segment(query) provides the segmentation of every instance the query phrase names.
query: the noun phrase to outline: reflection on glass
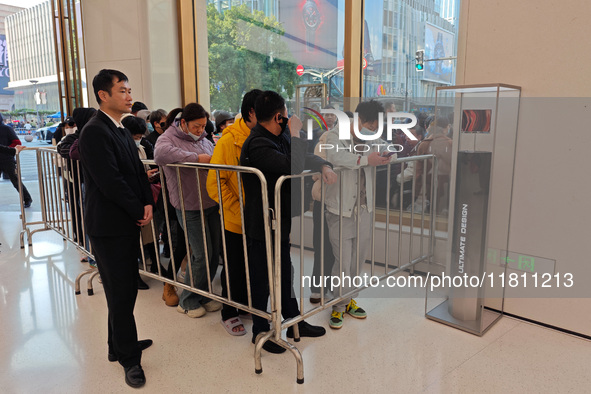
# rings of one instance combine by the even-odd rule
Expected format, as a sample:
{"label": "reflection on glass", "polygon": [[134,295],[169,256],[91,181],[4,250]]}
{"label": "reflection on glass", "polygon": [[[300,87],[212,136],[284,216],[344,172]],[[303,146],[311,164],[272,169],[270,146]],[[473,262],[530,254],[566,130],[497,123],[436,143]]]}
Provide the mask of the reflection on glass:
{"label": "reflection on glass", "polygon": [[47,123],[54,123],[55,119],[47,117],[59,111],[59,91],[57,81],[55,48],[54,43],[52,9],[50,1],[37,1],[36,4],[21,2],[19,7],[0,6],[10,8],[9,14],[2,22],[6,33],[7,67],[8,80],[2,80],[2,88],[0,93],[12,97],[8,110],[4,115],[18,126],[30,128],[42,127]]}
{"label": "reflection on glass", "polygon": [[[210,0],[207,10],[211,109],[238,112],[243,94],[252,89],[273,90],[281,93],[291,106],[297,91],[301,91],[302,96],[316,97],[320,94],[318,102],[325,102],[333,97],[342,97],[342,47],[344,43],[343,20],[343,2],[336,0],[312,0],[282,1],[278,0],[222,1]],[[324,90],[308,86],[325,83],[329,88]]]}
{"label": "reflection on glass", "polygon": [[[84,64],[79,53],[83,53],[81,46],[82,27],[77,23],[80,19],[80,0],[3,0],[0,6],[0,56],[0,109],[3,113],[3,118],[21,132],[28,134],[40,128],[45,136],[45,128],[51,131],[66,115],[61,113],[65,103],[62,98],[69,98],[71,106],[82,106],[82,92],[86,90],[86,83],[80,77]],[[62,18],[62,23],[53,16]],[[68,85],[66,90],[64,79]]]}
{"label": "reflection on glass", "polygon": [[[455,56],[457,43],[457,19],[459,11],[460,0],[441,0],[430,2],[423,2],[403,0],[365,0],[364,40],[364,97],[372,97],[389,100],[395,103],[399,110],[412,111],[420,111],[425,104],[433,107],[436,87],[453,84],[455,80],[455,60],[433,61],[430,60]],[[415,67],[415,55],[418,50],[425,50],[425,64],[424,71],[417,71]],[[423,97],[427,102],[417,100]]]}
{"label": "reflection on glass", "polygon": [[[457,43],[457,22],[460,0],[441,0],[430,2],[423,2],[403,0],[365,0],[364,49],[363,94],[365,98],[374,98],[382,102],[387,112],[413,112],[417,117],[419,127],[413,130],[420,142],[416,146],[399,133],[392,142],[403,145],[405,149],[397,156],[405,157],[421,154],[436,154],[444,165],[449,161],[441,158],[451,156],[451,141],[448,137],[450,126],[429,128],[428,122],[433,120],[435,108],[435,91],[437,87],[453,84],[455,80],[455,60],[432,60],[455,56]],[[394,167],[389,178],[392,186],[390,196],[386,196],[386,190],[378,190],[377,207],[386,208],[386,199],[390,198],[390,207],[397,210],[402,200],[403,211],[411,211],[412,180],[419,184],[415,185],[414,212],[429,211],[431,202],[421,196],[421,174],[412,165]],[[447,216],[448,175],[443,164],[444,177],[438,185],[439,202],[436,214]],[[437,116],[453,122],[453,106],[441,108]],[[424,71],[417,71],[415,58],[417,50],[424,50]],[[427,178],[426,193],[430,194],[431,169],[427,167]],[[386,176],[385,171],[379,171],[378,175],[385,186]],[[401,183],[403,197],[400,196]]]}

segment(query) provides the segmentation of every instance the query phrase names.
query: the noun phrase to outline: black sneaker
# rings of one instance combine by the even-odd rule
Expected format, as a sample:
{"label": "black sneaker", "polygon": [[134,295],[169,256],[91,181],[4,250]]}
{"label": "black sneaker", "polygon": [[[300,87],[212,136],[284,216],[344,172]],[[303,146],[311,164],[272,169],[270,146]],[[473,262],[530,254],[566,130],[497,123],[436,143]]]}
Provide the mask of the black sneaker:
{"label": "black sneaker", "polygon": [[[263,349],[270,353],[279,354],[283,353],[287,350],[286,349],[275,343],[270,340],[267,340],[263,345]],[[252,339],[252,343],[255,344],[256,342],[256,335],[253,335]]]}
{"label": "black sneaker", "polygon": [[32,201],[33,200],[26,200],[28,201],[24,201],[23,204],[24,208],[28,208],[31,207]]}
{"label": "black sneaker", "polygon": [[[304,321],[298,322],[299,334],[300,337],[319,337],[325,335],[326,331],[324,327],[320,326],[314,326]],[[294,338],[293,326],[287,329],[287,338]]]}

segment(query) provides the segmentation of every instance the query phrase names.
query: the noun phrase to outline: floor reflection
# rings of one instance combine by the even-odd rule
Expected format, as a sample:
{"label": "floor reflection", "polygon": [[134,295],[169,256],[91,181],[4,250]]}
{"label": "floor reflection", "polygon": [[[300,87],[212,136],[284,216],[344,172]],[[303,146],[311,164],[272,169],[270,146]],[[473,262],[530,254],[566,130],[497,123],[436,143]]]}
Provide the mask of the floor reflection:
{"label": "floor reflection", "polygon": [[[304,338],[296,345],[303,355],[306,382],[301,386],[295,384],[295,364],[290,355],[263,354],[263,375],[254,373],[251,319],[244,320],[248,335],[231,338],[221,326],[219,313],[209,313],[201,319],[190,319],[162,303],[162,284],[147,278],[150,289],[139,293],[135,313],[140,338],[153,338],[155,344],[142,355],[142,363],[147,376],[146,393],[161,393],[173,390],[185,392],[334,392],[335,382],[347,382],[344,392],[482,392],[484,386],[488,392],[588,392],[588,356],[591,344],[586,341],[509,318],[503,318],[482,337],[476,337],[426,319],[424,295],[416,296],[361,298],[370,315],[366,320],[347,319],[344,327],[317,339]],[[89,266],[81,263],[79,251],[51,230],[33,234],[33,247],[19,248],[20,221],[16,213],[0,213],[0,331],[0,393],[99,393],[128,391],[121,366],[107,361],[107,309],[102,285],[96,285],[94,297],[87,296],[83,284],[82,295],[74,296],[75,277]],[[309,323],[327,326],[330,310],[308,318]],[[313,306],[304,298],[304,311]],[[309,252],[304,258],[311,263]]]}
{"label": "floor reflection", "polygon": [[74,279],[78,272],[67,272],[65,258],[76,259],[78,254],[74,248],[69,250],[59,235],[52,232],[44,232],[34,234],[34,246],[19,250],[11,249],[9,253],[3,253],[0,265],[0,313],[2,317],[0,326],[7,340],[2,341],[2,368],[16,379],[27,379],[27,374],[38,373],[42,370],[46,374],[57,368],[75,368],[83,362],[83,353],[78,340],[75,327],[78,323],[78,307],[74,292]]}

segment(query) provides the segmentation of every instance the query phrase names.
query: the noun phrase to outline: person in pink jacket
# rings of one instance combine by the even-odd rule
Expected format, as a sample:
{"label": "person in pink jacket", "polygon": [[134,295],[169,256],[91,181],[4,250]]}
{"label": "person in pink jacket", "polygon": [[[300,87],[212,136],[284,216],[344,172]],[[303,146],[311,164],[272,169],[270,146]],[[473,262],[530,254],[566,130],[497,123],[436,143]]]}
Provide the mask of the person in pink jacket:
{"label": "person in pink jacket", "polygon": [[[207,170],[198,170],[191,168],[180,168],[181,185],[178,184],[176,169],[172,167],[163,167],[171,203],[175,209],[179,222],[185,231],[192,251],[190,268],[185,275],[185,284],[190,285],[192,280],[195,288],[210,292],[206,263],[209,267],[210,281],[214,278],[218,264],[220,247],[221,227],[218,204],[210,198],[206,190]],[[172,110],[167,117],[168,128],[160,137],[156,146],[154,160],[160,166],[176,163],[190,162],[197,163],[209,163],[213,152],[213,144],[205,138],[206,112],[202,106],[192,102],[185,107]],[[183,289],[176,311],[194,318],[202,317],[207,312],[217,311],[223,307],[221,303],[204,296]],[[202,228],[202,215],[205,229],[205,239]],[[196,172],[198,172],[199,182],[197,181]]]}

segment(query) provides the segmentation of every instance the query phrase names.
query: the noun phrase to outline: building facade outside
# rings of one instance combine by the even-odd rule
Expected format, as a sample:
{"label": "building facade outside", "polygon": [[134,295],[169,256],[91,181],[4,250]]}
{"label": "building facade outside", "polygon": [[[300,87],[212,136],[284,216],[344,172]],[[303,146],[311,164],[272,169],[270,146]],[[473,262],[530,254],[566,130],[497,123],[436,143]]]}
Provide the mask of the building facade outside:
{"label": "building facade outside", "polygon": [[456,64],[454,60],[432,62],[425,62],[424,71],[417,71],[415,58],[417,50],[425,50],[425,59],[430,59],[457,56],[457,23],[454,23],[459,12],[459,0],[368,0],[365,4],[365,16],[367,25],[365,41],[369,35],[374,63],[373,68],[364,72],[364,97],[379,97],[398,98],[407,110],[418,108],[423,105],[434,104],[435,90],[438,86],[451,85],[455,79]]}
{"label": "building facade outside", "polygon": [[[459,0],[365,0],[364,46],[364,96],[390,99],[401,104],[400,109],[416,109],[434,100],[436,87],[451,84],[455,79],[455,60],[432,62],[425,62],[425,72],[417,72],[415,68],[415,55],[417,50],[425,50],[425,59],[456,56],[457,38],[457,19],[459,15]],[[220,14],[244,4],[252,13],[259,11],[279,21],[284,30],[283,37],[292,55],[293,68],[302,65],[305,71],[296,83],[305,84],[322,82],[328,84],[328,94],[332,101],[339,101],[343,90],[344,22],[344,0],[311,0],[291,1],[269,0],[208,0]],[[264,45],[249,50],[265,53]],[[215,79],[211,84],[218,84],[218,90],[224,87]]]}
{"label": "building facade outside", "polygon": [[52,10],[50,0],[39,4],[6,17],[7,45],[8,57],[11,63],[10,81],[7,88],[14,93],[14,109],[31,109],[41,111],[59,111],[59,92],[56,71],[56,52],[55,48],[52,21]]}
{"label": "building facade outside", "polygon": [[0,4],[0,111],[8,111],[12,109],[14,104],[14,92],[6,89],[8,87],[8,83],[10,79],[10,69],[8,59],[6,33],[5,19],[9,16],[23,10],[23,8],[4,4]]}

